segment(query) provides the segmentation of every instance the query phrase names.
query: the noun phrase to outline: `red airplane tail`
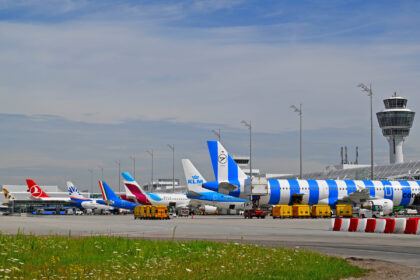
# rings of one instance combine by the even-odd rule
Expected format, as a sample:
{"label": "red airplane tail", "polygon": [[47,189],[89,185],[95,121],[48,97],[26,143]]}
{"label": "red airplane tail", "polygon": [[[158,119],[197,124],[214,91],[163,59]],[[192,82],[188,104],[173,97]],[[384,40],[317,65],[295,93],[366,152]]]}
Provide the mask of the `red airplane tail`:
{"label": "red airplane tail", "polygon": [[32,197],[37,198],[47,198],[51,197],[47,195],[32,179],[28,179],[26,180],[28,187],[28,188],[30,192]]}

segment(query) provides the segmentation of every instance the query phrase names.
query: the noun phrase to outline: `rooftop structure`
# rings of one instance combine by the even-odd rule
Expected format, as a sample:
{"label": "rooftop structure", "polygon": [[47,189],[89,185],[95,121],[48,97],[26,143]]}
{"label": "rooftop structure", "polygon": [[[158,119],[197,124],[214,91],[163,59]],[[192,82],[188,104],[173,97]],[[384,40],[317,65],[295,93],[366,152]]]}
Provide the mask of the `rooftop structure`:
{"label": "rooftop structure", "polygon": [[[232,156],[233,159],[237,164],[243,171],[245,174],[249,176],[250,175],[249,162],[249,156]],[[257,177],[261,175],[259,169],[252,168],[252,172],[253,176],[257,176]]]}
{"label": "rooftop structure", "polygon": [[175,185],[173,188],[173,183],[172,179],[162,179],[162,178],[155,181],[153,182],[153,186],[150,185],[150,183],[146,184],[143,186],[144,190],[148,191],[149,192],[158,192],[171,193],[175,190],[176,193],[184,193],[186,192],[186,188],[187,187],[180,185],[180,181],[179,179],[175,179]]}
{"label": "rooftop structure", "polygon": [[378,122],[383,134],[387,139],[389,143],[390,159],[390,164],[404,163],[403,150],[403,143],[406,137],[408,136],[414,120],[415,113],[406,107],[407,103],[407,99],[399,96],[398,97],[395,91],[393,96],[384,100],[385,110],[377,113]]}
{"label": "rooftop structure", "polygon": [[[420,180],[420,161],[413,161],[404,163],[388,165],[378,166],[374,167],[375,180]],[[303,179],[324,180],[330,179],[335,180],[370,180],[370,165],[366,165],[355,168],[345,169],[337,169],[333,168],[329,169],[328,168],[323,171],[303,174]],[[295,175],[280,176],[276,179],[295,179],[300,176],[296,173]]]}

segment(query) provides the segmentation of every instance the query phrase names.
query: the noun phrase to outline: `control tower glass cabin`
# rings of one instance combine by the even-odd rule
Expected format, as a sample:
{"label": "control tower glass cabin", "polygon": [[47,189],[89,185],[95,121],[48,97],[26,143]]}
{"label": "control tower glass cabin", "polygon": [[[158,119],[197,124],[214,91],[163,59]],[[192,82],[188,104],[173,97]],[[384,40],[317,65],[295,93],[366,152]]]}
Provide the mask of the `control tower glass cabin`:
{"label": "control tower glass cabin", "polygon": [[390,164],[402,163],[404,162],[402,145],[405,139],[409,134],[412,126],[415,115],[415,113],[406,107],[408,100],[395,94],[391,98],[384,99],[385,110],[377,113],[378,122],[383,134],[387,139],[389,143],[390,159]]}

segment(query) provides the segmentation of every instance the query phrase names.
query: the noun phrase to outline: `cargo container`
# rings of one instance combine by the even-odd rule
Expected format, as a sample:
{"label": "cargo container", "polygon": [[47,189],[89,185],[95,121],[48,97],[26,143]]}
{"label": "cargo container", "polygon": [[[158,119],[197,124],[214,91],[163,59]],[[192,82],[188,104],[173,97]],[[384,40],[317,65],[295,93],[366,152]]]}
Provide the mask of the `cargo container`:
{"label": "cargo container", "polygon": [[168,214],[168,210],[167,206],[159,205],[152,205],[154,206],[148,205],[144,205],[140,206],[136,206],[134,209],[134,218],[137,219],[167,219],[169,218]]}
{"label": "cargo container", "polygon": [[353,217],[353,206],[351,205],[343,204],[340,204],[336,205],[336,216],[339,217]]}
{"label": "cargo container", "polygon": [[311,213],[313,218],[320,217],[330,217],[331,215],[331,207],[327,205],[313,205],[312,207],[312,211]]}
{"label": "cargo container", "polygon": [[292,206],[286,205],[274,205],[272,209],[272,213],[273,219],[278,218],[292,217]]}
{"label": "cargo container", "polygon": [[151,216],[155,219],[167,219],[169,218],[168,213],[168,209],[166,206],[160,205],[155,205],[151,207]]}
{"label": "cargo container", "polygon": [[134,209],[134,219],[144,219],[146,216],[146,206],[136,206]]}
{"label": "cargo container", "polygon": [[310,207],[309,205],[297,204],[298,205],[293,205],[292,208],[293,217],[303,218],[306,217],[310,217],[311,214]]}

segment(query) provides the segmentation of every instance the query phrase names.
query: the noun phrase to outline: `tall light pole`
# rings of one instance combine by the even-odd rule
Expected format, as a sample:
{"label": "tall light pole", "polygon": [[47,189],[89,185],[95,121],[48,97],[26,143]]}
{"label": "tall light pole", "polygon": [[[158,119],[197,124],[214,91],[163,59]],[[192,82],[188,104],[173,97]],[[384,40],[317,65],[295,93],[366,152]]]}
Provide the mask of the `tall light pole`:
{"label": "tall light pole", "polygon": [[302,104],[300,104],[298,109],[298,107],[294,105],[290,106],[294,111],[298,113],[300,120],[300,170],[299,177],[301,180],[303,176],[302,175],[303,164],[302,161],[302,121],[303,117]]}
{"label": "tall light pole", "polygon": [[103,172],[104,174],[103,170],[104,170],[103,166],[98,166],[98,167],[101,171],[101,181],[103,181]]}
{"label": "tall light pole", "polygon": [[250,148],[249,154],[250,158],[249,161],[250,173],[251,185],[252,183],[252,171],[253,173],[252,166],[252,127],[251,122],[250,120],[248,124],[248,122],[244,120],[242,120],[241,123],[245,125],[245,126],[249,128],[249,150]]}
{"label": "tall light pole", "polygon": [[133,162],[133,174],[135,180],[136,178],[136,174],[135,176],[136,168],[136,159],[135,154],[134,156],[130,156],[130,158]]}
{"label": "tall light pole", "polygon": [[119,193],[121,193],[121,188],[120,190],[121,182],[121,162],[122,161],[118,160],[114,162],[118,165],[118,175],[119,189]]}
{"label": "tall light pole", "polygon": [[218,138],[219,143],[221,140],[221,131],[219,128],[217,131],[213,129],[212,131]]}
{"label": "tall light pole", "polygon": [[168,144],[168,147],[172,150],[173,156],[173,179],[172,177],[173,181],[173,192],[175,192],[175,174],[174,176],[175,168],[174,153],[175,149],[174,144],[170,145],[172,144]]}
{"label": "tall light pole", "polygon": [[361,91],[367,92],[367,93],[370,98],[370,111],[371,131],[371,180],[374,180],[374,152],[373,125],[373,96],[372,87],[371,83],[369,87],[368,88],[365,84],[361,83],[357,86],[359,87],[363,90]]}
{"label": "tall light pole", "polygon": [[151,157],[152,161],[151,162],[151,189],[148,190],[151,191],[153,190],[153,185],[154,181],[153,183],[154,173],[154,154],[153,149],[150,151],[146,151]]}
{"label": "tall light pole", "polygon": [[95,170],[91,169],[88,169],[88,170],[91,174],[91,181],[90,179],[91,183],[91,190],[93,193],[93,171]]}

